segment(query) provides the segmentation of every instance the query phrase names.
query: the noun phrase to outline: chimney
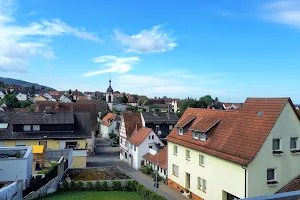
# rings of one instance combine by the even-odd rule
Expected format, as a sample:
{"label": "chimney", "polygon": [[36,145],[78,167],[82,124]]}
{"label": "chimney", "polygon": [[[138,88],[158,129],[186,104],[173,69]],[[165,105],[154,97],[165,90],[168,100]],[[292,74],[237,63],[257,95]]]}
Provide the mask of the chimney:
{"label": "chimney", "polygon": [[59,104],[56,100],[55,105],[54,112],[59,112]]}
{"label": "chimney", "polygon": [[139,122],[136,122],[136,128],[135,128],[137,132],[141,127],[141,126]]}

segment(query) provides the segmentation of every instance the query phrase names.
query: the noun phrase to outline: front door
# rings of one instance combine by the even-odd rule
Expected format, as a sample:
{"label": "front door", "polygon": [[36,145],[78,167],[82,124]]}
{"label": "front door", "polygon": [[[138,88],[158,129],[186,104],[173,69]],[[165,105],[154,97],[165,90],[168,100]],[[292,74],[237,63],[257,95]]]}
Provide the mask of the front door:
{"label": "front door", "polygon": [[190,174],[188,173],[186,173],[186,189],[190,189]]}
{"label": "front door", "polygon": [[133,166],[133,155],[131,155],[131,166]]}

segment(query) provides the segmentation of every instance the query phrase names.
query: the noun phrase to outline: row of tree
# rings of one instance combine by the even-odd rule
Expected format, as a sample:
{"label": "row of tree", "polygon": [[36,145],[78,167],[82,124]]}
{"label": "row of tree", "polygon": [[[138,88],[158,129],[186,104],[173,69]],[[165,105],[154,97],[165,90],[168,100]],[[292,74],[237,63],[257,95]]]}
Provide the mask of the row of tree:
{"label": "row of tree", "polygon": [[4,103],[8,105],[13,108],[26,108],[30,107],[31,104],[33,104],[33,102],[29,100],[24,101],[20,101],[15,97],[17,96],[11,93],[7,94],[6,94],[3,99],[0,99],[0,106]]}

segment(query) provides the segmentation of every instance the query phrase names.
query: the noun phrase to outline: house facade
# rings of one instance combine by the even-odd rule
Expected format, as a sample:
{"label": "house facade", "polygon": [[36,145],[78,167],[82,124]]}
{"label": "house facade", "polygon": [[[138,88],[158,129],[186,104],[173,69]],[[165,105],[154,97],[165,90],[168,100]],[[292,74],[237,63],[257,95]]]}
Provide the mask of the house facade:
{"label": "house facade", "polygon": [[21,180],[23,181],[23,188],[25,188],[29,186],[32,174],[32,170],[33,156],[32,147],[28,147],[23,146],[25,147],[0,147],[0,164],[1,168],[0,173],[0,182],[18,181]]}
{"label": "house facade", "polygon": [[116,134],[118,133],[121,121],[120,117],[117,115],[113,113],[108,113],[100,122],[100,133],[102,138],[108,138],[109,140],[109,134],[113,132]]}
{"label": "house facade", "polygon": [[3,99],[6,94],[6,92],[4,91],[0,91],[0,99]]}
{"label": "house facade", "polygon": [[[73,149],[84,150],[85,153],[89,145],[89,140],[92,140],[90,115],[87,113],[53,113],[47,112],[43,113],[39,112],[17,113],[12,112],[6,113],[2,112],[0,115],[0,146],[8,147],[23,146],[44,145],[46,149]],[[82,164],[81,167],[86,165],[86,152],[84,157],[80,156],[77,157]],[[76,156],[74,161],[76,164]]]}
{"label": "house facade", "polygon": [[142,118],[143,126],[150,128],[161,138],[165,138],[172,130],[178,121],[179,119],[176,113],[170,112],[171,113],[161,112],[157,112],[153,111],[155,112],[142,112]]}
{"label": "house facade", "polygon": [[138,130],[141,126],[142,128],[142,122],[141,115],[140,113],[124,112],[121,116],[121,124],[119,132],[119,136],[120,152],[120,160],[129,163],[129,144],[128,139],[130,138],[136,128]]}
{"label": "house facade", "polygon": [[35,96],[33,102],[34,100],[34,103],[45,101],[47,101],[47,98],[46,98],[42,96]]}
{"label": "house facade", "polygon": [[162,177],[166,180],[167,178],[167,162],[168,148],[166,145],[163,149],[157,150],[150,149],[149,153],[143,156],[144,160],[144,165],[147,166],[151,166],[153,170],[159,169],[158,170],[158,175]]}
{"label": "house facade", "polygon": [[128,162],[132,167],[136,169],[140,169],[144,164],[144,161],[143,156],[150,152],[148,150],[152,149],[157,151],[159,146],[160,147],[164,146],[164,145],[161,141],[157,135],[151,128],[141,127],[140,129],[136,128],[131,136],[128,140],[128,151],[129,157]]}
{"label": "house facade", "polygon": [[283,187],[294,179],[300,174],[300,170],[297,166],[300,161],[299,151],[300,123],[299,121],[300,117],[296,111],[292,101],[288,98],[248,98],[239,111],[227,111],[204,109],[188,108],[180,119],[176,126],[167,138],[168,142],[168,183],[171,187],[185,191],[187,188],[194,199],[220,199],[224,200],[238,198],[246,198],[276,193],[279,189]]}

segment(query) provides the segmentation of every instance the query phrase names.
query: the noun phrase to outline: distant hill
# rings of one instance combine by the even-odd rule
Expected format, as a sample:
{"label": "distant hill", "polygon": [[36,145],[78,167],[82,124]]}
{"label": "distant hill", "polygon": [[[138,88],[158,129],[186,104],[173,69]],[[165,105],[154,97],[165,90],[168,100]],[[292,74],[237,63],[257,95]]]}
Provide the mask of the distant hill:
{"label": "distant hill", "polygon": [[41,85],[36,83],[33,83],[21,80],[10,78],[0,77],[0,81],[2,81],[6,84],[11,85],[19,85],[23,87],[32,87],[32,85],[34,85],[36,89],[37,88],[41,89],[43,86],[45,90],[51,90],[56,91],[55,89],[50,87]]}

